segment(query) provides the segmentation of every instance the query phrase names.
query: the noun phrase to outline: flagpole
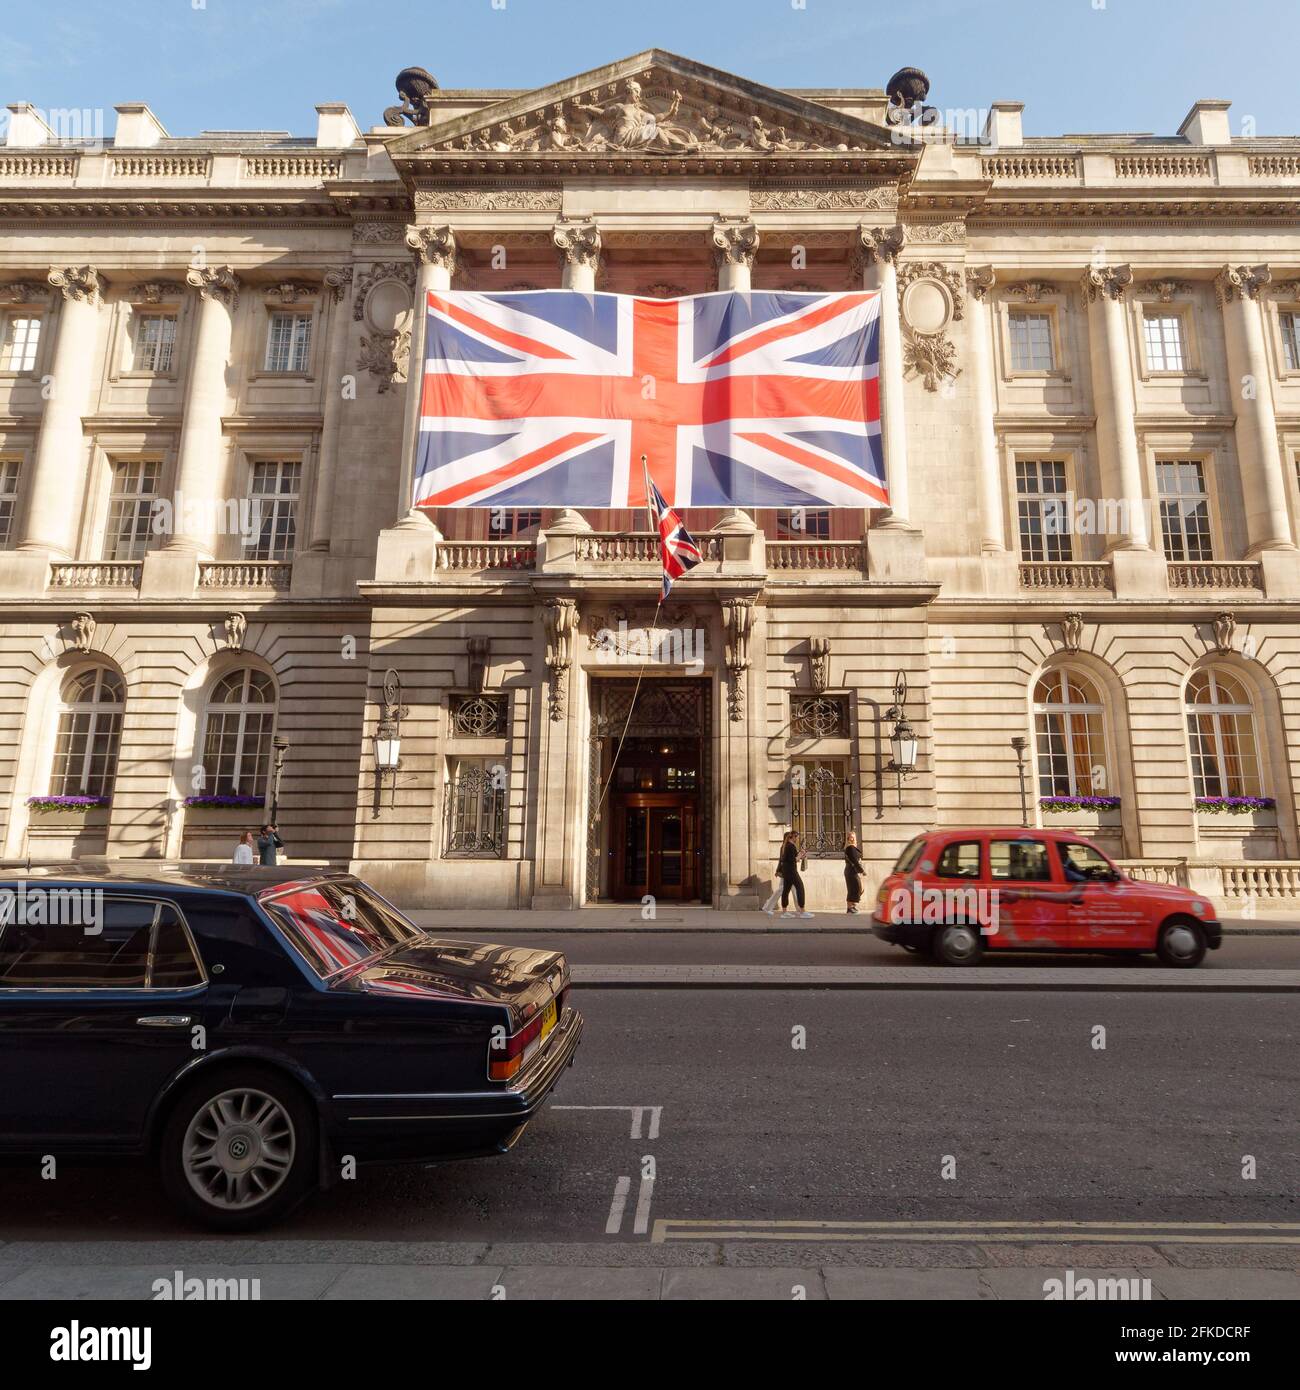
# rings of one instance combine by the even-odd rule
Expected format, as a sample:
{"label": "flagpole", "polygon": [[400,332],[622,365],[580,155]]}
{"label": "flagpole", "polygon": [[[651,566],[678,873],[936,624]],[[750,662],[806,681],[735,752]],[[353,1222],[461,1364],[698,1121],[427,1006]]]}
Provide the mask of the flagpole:
{"label": "flagpole", "polygon": [[643,469],[644,491],[648,517],[651,532],[657,532],[658,526],[658,520],[655,515],[651,500],[651,490],[648,469],[648,462],[647,455],[643,453],[641,459]]}

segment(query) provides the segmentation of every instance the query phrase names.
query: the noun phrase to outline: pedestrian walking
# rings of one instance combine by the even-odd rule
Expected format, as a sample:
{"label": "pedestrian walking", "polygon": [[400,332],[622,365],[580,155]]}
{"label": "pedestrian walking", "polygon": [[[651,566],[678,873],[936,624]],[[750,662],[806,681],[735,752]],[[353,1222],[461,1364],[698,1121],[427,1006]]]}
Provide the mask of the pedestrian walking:
{"label": "pedestrian walking", "polygon": [[[815,915],[806,909],[806,898],[805,887],[800,872],[801,868],[806,868],[806,859],[797,832],[790,831],[783,845],[780,869],[782,881],[781,916],[785,918],[792,917],[811,918]],[[793,890],[798,909],[795,913],[788,910],[789,899]]]}
{"label": "pedestrian walking", "polygon": [[865,871],[862,857],[855,832],[847,831],[844,851],[847,912],[851,914],[858,913],[863,892]]}
{"label": "pedestrian walking", "polygon": [[283,842],[279,836],[277,828],[273,823],[267,823],[262,826],[260,835],[257,840],[257,846],[259,853],[259,861],[262,866],[276,867],[277,863],[277,856],[276,851],[283,848]]}
{"label": "pedestrian walking", "polygon": [[777,863],[774,873],[775,885],[773,891],[761,907],[761,911],[770,916],[774,914],[777,905],[781,898],[782,892],[782,857],[791,833],[787,831],[784,835],[778,853]]}
{"label": "pedestrian walking", "polygon": [[254,836],[252,830],[245,830],[235,848],[232,861],[234,865],[251,866],[255,863],[254,848]]}

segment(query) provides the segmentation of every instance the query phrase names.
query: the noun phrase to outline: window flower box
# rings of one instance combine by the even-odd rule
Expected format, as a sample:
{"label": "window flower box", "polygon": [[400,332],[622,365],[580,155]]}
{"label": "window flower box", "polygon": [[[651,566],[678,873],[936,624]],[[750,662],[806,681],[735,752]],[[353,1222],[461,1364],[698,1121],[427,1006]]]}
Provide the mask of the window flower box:
{"label": "window flower box", "polygon": [[1275,799],[1270,797],[1230,797],[1196,797],[1196,807],[1198,814],[1226,815],[1251,815],[1261,812],[1275,812]]}
{"label": "window flower box", "polygon": [[229,809],[234,810],[259,810],[264,807],[265,799],[262,795],[219,794],[200,794],[185,798],[183,803],[187,808],[207,810]]}
{"label": "window flower box", "polygon": [[106,796],[46,795],[36,795],[28,798],[26,803],[34,814],[40,815],[65,813],[80,815],[96,810],[105,809],[111,805],[111,798]]}
{"label": "window flower box", "polygon": [[1046,828],[1075,830],[1090,837],[1105,831],[1114,830],[1117,834],[1121,823],[1121,802],[1119,797],[1081,796],[1044,796],[1039,798],[1041,824]]}

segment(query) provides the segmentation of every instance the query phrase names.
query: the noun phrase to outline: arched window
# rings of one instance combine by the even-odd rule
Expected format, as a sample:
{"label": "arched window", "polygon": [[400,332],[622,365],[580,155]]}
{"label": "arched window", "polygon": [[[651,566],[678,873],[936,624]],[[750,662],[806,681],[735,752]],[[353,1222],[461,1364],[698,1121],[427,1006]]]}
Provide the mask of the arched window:
{"label": "arched window", "polygon": [[50,791],[55,796],[111,796],[117,766],[124,701],[124,687],[121,677],[107,667],[93,667],[69,676],[63,684]]}
{"label": "arched window", "polygon": [[1195,794],[1197,798],[1261,796],[1258,753],[1253,705],[1246,687],[1236,675],[1219,668],[1206,668],[1193,673],[1186,690],[1186,716]]}
{"label": "arched window", "polygon": [[210,795],[265,795],[275,713],[275,688],[271,677],[253,668],[241,668],[220,678],[213,687],[207,703],[203,743],[204,793]]}
{"label": "arched window", "polygon": [[1035,687],[1034,708],[1040,796],[1102,796],[1115,794],[1108,771],[1103,704],[1094,683],[1077,670],[1067,668],[1045,672]]}

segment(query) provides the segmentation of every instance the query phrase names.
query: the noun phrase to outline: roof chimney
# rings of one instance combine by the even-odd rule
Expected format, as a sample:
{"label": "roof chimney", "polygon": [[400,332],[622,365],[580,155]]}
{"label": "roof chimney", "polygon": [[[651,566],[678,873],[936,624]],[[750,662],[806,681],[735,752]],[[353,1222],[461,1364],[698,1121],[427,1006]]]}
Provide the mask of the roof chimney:
{"label": "roof chimney", "polygon": [[990,106],[981,139],[983,143],[994,148],[1023,145],[1022,114],[1025,103],[1008,101],[994,101]]}
{"label": "roof chimney", "polygon": [[1193,144],[1205,145],[1228,144],[1232,140],[1228,113],[1231,101],[1218,99],[1202,99],[1194,103],[1178,130],[1178,134],[1184,136]]}
{"label": "roof chimney", "polygon": [[54,138],[52,131],[37,108],[26,102],[8,104],[9,120],[4,143],[11,148],[32,148],[46,144]]}
{"label": "roof chimney", "polygon": [[347,105],[341,102],[331,102],[317,105],[318,121],[316,140],[317,147],[335,149],[350,147],[360,139],[360,131]]}
{"label": "roof chimney", "polygon": [[168,133],[145,102],[130,102],[116,105],[117,121],[113,143],[117,147],[136,149],[150,148],[159,144],[162,139],[167,138]]}

